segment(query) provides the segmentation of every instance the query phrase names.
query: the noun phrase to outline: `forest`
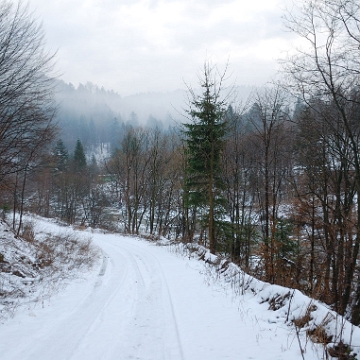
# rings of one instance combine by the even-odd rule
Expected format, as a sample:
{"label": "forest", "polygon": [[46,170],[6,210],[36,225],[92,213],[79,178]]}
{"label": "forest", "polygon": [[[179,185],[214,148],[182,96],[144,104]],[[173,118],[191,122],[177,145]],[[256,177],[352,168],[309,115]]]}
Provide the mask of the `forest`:
{"label": "forest", "polygon": [[[63,104],[57,104],[52,95],[58,82],[51,78],[53,56],[43,52],[42,34],[31,15],[19,5],[15,11],[9,2],[1,2],[0,40],[0,70],[0,207],[18,235],[22,227],[22,214],[30,212],[80,226],[100,227],[107,230],[153,238],[166,237],[174,241],[195,242],[236,263],[249,273],[268,282],[294,288],[325,303],[356,325],[360,325],[360,89],[359,53],[360,45],[360,5],[355,1],[338,0],[316,1],[307,0],[295,11],[284,16],[285,26],[303,41],[305,47],[292,53],[282,65],[282,76],[272,84],[254,91],[245,102],[234,98],[226,83],[226,72],[205,60],[199,85],[201,91],[188,87],[188,105],[184,111],[185,122],[164,126],[163,119],[154,119],[141,126],[133,112],[133,121],[123,120],[120,112],[101,106],[90,115],[80,111],[75,115]],[[94,88],[90,93],[99,92],[116,102],[121,100],[117,94]],[[77,94],[85,89],[72,89]]]}

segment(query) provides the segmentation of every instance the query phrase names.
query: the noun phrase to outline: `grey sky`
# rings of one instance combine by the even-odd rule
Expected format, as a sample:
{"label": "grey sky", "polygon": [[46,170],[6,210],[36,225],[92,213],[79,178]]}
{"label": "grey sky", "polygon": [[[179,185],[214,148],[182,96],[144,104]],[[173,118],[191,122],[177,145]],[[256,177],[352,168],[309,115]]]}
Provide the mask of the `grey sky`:
{"label": "grey sky", "polygon": [[56,69],[62,79],[75,85],[89,81],[126,95],[142,92],[170,91],[185,87],[183,82],[196,87],[199,72],[205,60],[209,59],[221,68],[229,61],[229,71],[232,83],[247,85],[262,85],[274,75],[278,67],[276,59],[282,56],[283,51],[289,49],[290,35],[284,31],[281,19],[285,7],[291,5],[291,0],[115,0],[30,0],[30,7],[41,22],[46,33],[47,47],[53,50],[57,50]]}

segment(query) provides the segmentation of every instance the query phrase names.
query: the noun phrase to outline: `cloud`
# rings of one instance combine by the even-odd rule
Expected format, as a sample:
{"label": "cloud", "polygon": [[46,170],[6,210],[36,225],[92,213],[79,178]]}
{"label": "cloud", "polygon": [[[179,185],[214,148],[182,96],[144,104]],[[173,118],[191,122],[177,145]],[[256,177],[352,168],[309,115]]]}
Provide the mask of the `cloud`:
{"label": "cloud", "polygon": [[[286,46],[289,35],[282,30],[280,7],[290,0],[254,0],[250,2],[241,0],[91,0],[63,1],[33,0],[29,5],[35,9],[35,13],[43,22],[49,48],[57,51],[57,67],[65,81],[76,83],[89,81],[126,94],[144,91],[174,90],[183,86],[183,79],[197,82],[196,72],[208,55],[215,61],[226,62],[230,56],[230,66],[235,69],[240,68],[254,69],[254,82],[258,83],[259,73],[264,75],[272,73],[276,67],[275,58],[280,46]],[[261,63],[270,70],[258,71]],[[251,84],[251,78],[247,75],[248,80]]]}

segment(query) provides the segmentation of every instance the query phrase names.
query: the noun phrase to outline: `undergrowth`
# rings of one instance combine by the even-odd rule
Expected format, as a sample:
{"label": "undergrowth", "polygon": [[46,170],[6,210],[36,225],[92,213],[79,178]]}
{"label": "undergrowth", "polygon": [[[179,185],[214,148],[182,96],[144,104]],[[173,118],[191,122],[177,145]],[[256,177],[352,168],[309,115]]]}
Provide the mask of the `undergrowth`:
{"label": "undergrowth", "polygon": [[294,337],[297,341],[303,360],[306,360],[306,346],[317,346],[321,353],[320,358],[325,359],[354,360],[359,358],[359,344],[352,344],[355,327],[341,316],[330,310],[323,304],[309,298],[297,290],[262,282],[247,274],[236,265],[227,259],[212,254],[205,248],[197,244],[191,243],[188,244],[170,244],[171,251],[180,255],[201,260],[204,264],[203,274],[205,275],[207,283],[216,282],[221,278],[230,285],[234,296],[240,296],[249,293],[258,298],[260,303],[266,305],[268,310],[274,312],[274,317],[270,316],[272,321],[283,322],[293,330]]}
{"label": "undergrowth", "polygon": [[49,233],[35,233],[35,223],[31,222],[25,223],[19,236],[14,235],[3,221],[1,227],[3,233],[0,244],[0,319],[4,319],[14,314],[16,309],[20,306],[31,303],[35,304],[40,303],[54,294],[65,284],[64,280],[76,277],[90,269],[99,258],[99,251],[92,245],[90,237],[78,236],[72,232],[55,234]]}

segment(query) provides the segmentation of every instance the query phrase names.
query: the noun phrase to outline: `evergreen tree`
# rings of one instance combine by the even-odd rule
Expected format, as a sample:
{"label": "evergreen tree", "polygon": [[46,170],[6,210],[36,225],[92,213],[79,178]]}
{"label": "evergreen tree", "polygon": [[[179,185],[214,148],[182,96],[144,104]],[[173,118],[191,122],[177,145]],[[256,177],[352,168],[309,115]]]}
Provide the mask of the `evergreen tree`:
{"label": "evergreen tree", "polygon": [[207,229],[211,253],[215,253],[216,249],[216,238],[221,232],[223,223],[222,220],[225,208],[225,201],[222,195],[223,184],[221,178],[222,169],[221,158],[221,154],[224,144],[224,140],[226,129],[225,117],[226,107],[225,101],[220,98],[221,86],[224,75],[221,78],[219,83],[213,75],[214,69],[209,66],[209,64],[205,64],[203,78],[201,81],[202,94],[198,96],[191,90],[191,94],[190,109],[188,111],[192,123],[184,124],[185,141],[187,146],[186,151],[187,164],[186,169],[185,194],[185,205],[191,208],[197,208],[201,212],[200,217],[203,229]]}
{"label": "evergreen tree", "polygon": [[66,168],[68,162],[68,158],[69,158],[68,152],[62,140],[60,138],[57,142],[53,153],[55,158],[56,164],[56,168],[60,171],[64,171]]}
{"label": "evergreen tree", "polygon": [[119,120],[115,117],[109,124],[108,130],[109,132],[109,136],[108,138],[110,142],[111,150],[114,151],[119,145],[120,131],[121,129]]}
{"label": "evergreen tree", "polygon": [[93,154],[91,157],[91,161],[89,165],[89,172],[94,175],[95,174],[99,172],[99,168],[97,163],[95,155]]}
{"label": "evergreen tree", "polygon": [[81,142],[78,138],[74,152],[73,160],[74,166],[75,171],[80,171],[85,170],[85,169],[87,165],[85,153]]}

